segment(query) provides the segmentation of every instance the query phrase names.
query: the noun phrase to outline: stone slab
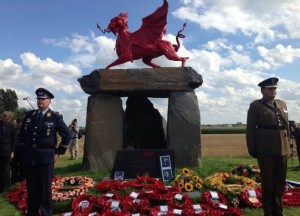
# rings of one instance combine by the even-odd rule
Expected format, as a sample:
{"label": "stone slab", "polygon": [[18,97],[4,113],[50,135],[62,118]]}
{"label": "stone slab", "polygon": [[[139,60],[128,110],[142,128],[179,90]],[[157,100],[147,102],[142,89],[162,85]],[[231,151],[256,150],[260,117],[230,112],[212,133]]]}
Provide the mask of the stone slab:
{"label": "stone slab", "polygon": [[169,97],[169,92],[190,92],[202,85],[203,81],[202,76],[190,67],[166,67],[162,68],[153,68],[131,69],[101,69],[95,70],[88,75],[78,78],[78,80],[84,92],[88,94],[94,94],[101,93],[114,95],[122,97],[127,97],[131,95],[137,96],[156,97],[164,98]]}

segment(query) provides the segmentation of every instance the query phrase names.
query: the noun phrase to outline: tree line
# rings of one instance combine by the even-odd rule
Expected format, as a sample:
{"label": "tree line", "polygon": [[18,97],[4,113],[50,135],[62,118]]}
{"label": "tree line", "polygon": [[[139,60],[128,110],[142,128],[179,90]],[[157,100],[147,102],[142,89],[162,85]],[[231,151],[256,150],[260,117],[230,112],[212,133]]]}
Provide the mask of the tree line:
{"label": "tree line", "polygon": [[24,117],[26,112],[27,112],[26,108],[19,108],[18,103],[18,99],[17,95],[15,91],[11,89],[0,89],[0,114],[4,112],[5,111],[10,111],[14,112],[14,119],[21,118],[19,117]]}

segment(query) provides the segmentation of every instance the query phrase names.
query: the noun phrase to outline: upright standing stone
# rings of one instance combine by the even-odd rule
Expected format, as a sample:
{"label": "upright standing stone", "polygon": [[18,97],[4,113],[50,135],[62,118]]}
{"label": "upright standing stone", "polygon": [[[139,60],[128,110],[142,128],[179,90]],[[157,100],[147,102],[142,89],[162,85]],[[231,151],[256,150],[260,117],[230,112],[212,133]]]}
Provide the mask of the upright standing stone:
{"label": "upright standing stone", "polygon": [[120,98],[115,96],[100,94],[92,94],[88,99],[87,111],[86,128],[86,137],[84,147],[83,165],[83,169],[98,171],[99,170],[108,170],[112,169],[114,161],[115,156],[118,150],[122,149],[123,133],[123,115],[122,102]]}
{"label": "upright standing stone", "polygon": [[124,130],[123,149],[166,149],[165,135],[162,122],[162,117],[157,109],[155,109],[151,101],[146,97],[133,97],[129,96],[126,102],[126,109],[124,113]]}
{"label": "upright standing stone", "polygon": [[200,113],[197,98],[193,90],[192,92],[174,92],[170,93],[169,103],[168,108],[168,120],[167,143],[167,148],[174,150],[175,156],[175,167],[194,166],[199,166],[200,164],[199,152],[200,138]]}

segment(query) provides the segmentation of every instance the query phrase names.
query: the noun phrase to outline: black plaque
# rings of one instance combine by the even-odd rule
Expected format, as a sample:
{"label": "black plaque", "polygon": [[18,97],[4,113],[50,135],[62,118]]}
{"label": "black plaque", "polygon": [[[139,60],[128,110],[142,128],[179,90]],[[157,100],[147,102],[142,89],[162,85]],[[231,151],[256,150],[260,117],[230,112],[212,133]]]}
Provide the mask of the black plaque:
{"label": "black plaque", "polygon": [[114,179],[115,172],[124,172],[124,179],[133,179],[139,176],[147,175],[153,177],[158,178],[162,178],[161,166],[160,161],[160,156],[169,155],[171,160],[172,170],[174,172],[174,154],[173,150],[165,149],[145,149],[141,150],[121,150],[117,152],[115,159],[113,168],[111,174],[111,179]]}

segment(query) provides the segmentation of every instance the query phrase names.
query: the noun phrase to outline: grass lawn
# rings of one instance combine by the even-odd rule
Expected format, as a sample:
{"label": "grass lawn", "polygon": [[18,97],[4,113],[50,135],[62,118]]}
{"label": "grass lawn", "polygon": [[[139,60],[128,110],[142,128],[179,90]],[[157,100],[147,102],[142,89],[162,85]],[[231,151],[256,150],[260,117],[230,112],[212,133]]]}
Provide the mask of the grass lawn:
{"label": "grass lawn", "polygon": [[[203,157],[202,163],[202,167],[192,168],[191,169],[196,172],[202,177],[206,177],[217,172],[231,172],[232,169],[241,164],[250,164],[257,165],[256,160],[249,157]],[[87,176],[93,178],[95,182],[99,182],[105,177],[111,174],[108,172],[92,172],[82,171],[81,166],[81,160],[69,160],[67,156],[63,156],[56,165],[55,172],[55,176],[76,176],[74,175]],[[2,195],[0,198],[0,216],[24,215],[19,211],[18,211],[14,205],[9,204],[6,198]],[[287,179],[291,180],[300,181],[300,177],[299,173],[300,171],[294,166],[298,165],[295,158],[293,164],[289,160],[288,167]],[[57,202],[54,204],[55,210],[55,215],[59,215],[60,212],[65,211],[65,212],[69,211],[70,202]],[[260,209],[251,209],[247,208],[243,209],[244,215],[248,216],[252,216],[263,215],[263,211]],[[285,214],[289,216],[296,216],[300,215],[300,208],[294,207],[285,208]],[[176,172],[180,173],[180,170],[176,170]]]}

